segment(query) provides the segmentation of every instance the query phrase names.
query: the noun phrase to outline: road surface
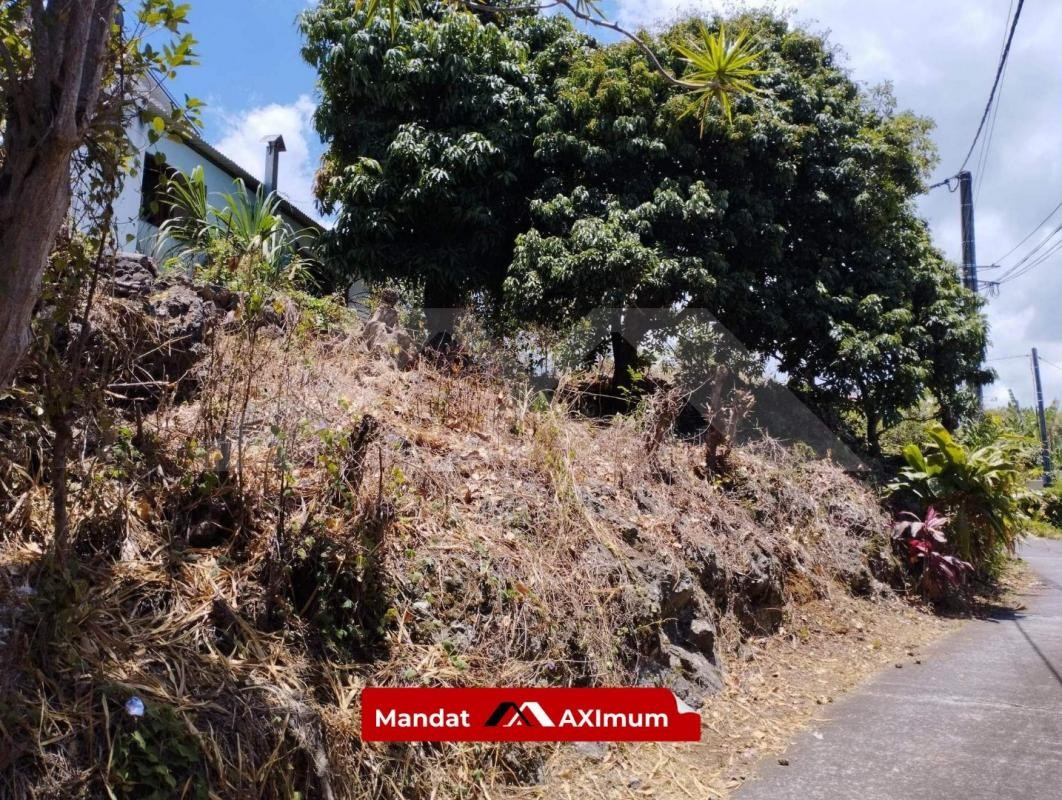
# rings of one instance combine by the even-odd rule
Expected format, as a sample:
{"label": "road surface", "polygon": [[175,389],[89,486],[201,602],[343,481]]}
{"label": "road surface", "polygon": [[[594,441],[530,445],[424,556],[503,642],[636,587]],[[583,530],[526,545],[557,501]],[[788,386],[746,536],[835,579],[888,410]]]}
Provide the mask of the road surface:
{"label": "road surface", "polygon": [[771,761],[735,795],[738,800],[1058,800],[1062,797],[1062,542],[1033,539],[1024,544],[1020,552],[1044,584],[1024,599],[1027,609],[974,622],[928,650],[922,664],[886,671],[830,709],[830,716],[799,736],[785,756],[788,766]]}

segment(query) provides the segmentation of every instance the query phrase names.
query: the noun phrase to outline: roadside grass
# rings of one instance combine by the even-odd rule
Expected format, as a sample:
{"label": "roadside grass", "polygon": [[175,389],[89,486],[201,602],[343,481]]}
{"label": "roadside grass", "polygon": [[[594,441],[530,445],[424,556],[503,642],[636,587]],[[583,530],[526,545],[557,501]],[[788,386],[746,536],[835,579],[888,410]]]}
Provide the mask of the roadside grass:
{"label": "roadside grass", "polygon": [[1042,520],[1032,519],[1028,521],[1026,533],[1033,536],[1050,539],[1062,540],[1062,529],[1056,527],[1048,522]]}

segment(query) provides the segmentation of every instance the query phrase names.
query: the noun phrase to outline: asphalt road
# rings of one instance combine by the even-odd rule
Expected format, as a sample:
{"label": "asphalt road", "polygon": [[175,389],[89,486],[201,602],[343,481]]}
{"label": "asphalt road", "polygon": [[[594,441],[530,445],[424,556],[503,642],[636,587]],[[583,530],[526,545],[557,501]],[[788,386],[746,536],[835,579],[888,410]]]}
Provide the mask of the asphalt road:
{"label": "asphalt road", "polygon": [[1062,542],[1036,539],[1024,543],[1021,553],[1045,585],[1024,599],[1026,610],[968,624],[961,631],[928,649],[923,664],[887,670],[830,709],[831,715],[800,736],[785,756],[790,766],[770,762],[735,795],[742,800],[1062,800]]}

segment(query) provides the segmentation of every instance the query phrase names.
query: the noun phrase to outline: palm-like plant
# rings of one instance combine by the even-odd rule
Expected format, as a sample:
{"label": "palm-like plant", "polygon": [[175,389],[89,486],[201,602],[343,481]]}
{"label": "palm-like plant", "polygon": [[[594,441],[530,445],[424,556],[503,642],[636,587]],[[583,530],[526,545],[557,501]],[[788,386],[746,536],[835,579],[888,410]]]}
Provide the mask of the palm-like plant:
{"label": "palm-like plant", "polygon": [[224,236],[236,246],[237,251],[261,264],[267,272],[266,277],[275,280],[281,277],[288,268],[299,261],[298,236],[279,214],[279,198],[274,192],[264,196],[260,190],[251,195],[242,180],[237,180],[235,192],[222,194],[223,205],[217,212],[218,226]]}
{"label": "palm-like plant", "polygon": [[192,263],[204,253],[213,237],[213,215],[210,207],[203,168],[198,165],[190,174],[178,173],[167,179],[163,189],[161,201],[170,211],[170,215],[159,228],[158,241],[163,250],[183,261]]}
{"label": "palm-like plant", "polygon": [[210,204],[202,169],[198,166],[190,175],[178,174],[168,181],[163,200],[171,209],[171,217],[160,227],[159,238],[175,246],[178,259],[190,264],[198,264],[221,243],[235,256],[231,265],[216,265],[221,273],[237,271],[242,265],[270,284],[281,282],[293,285],[306,278],[309,264],[305,252],[312,243],[312,232],[294,230],[279,213],[280,199],[276,193],[265,194],[260,190],[250,193],[242,179],[234,181],[234,191],[220,194],[222,202],[219,206]]}
{"label": "palm-like plant", "polygon": [[754,63],[762,54],[749,40],[747,31],[743,31],[735,38],[728,41],[726,30],[723,26],[714,34],[701,23],[699,27],[700,40],[690,45],[678,43],[672,45],[676,51],[682,55],[688,66],[684,78],[685,82],[693,85],[688,89],[695,99],[690,111],[698,115],[702,134],[709,109],[713,102],[717,102],[728,122],[732,119],[732,98],[755,93],[757,89],[750,80],[755,77],[764,74],[764,70],[755,67]]}

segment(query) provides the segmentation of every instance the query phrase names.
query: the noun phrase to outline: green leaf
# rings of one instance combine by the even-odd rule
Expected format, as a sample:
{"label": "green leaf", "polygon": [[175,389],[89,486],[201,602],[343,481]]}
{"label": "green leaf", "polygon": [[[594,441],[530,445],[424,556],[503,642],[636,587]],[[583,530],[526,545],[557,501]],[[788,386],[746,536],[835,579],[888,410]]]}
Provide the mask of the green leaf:
{"label": "green leaf", "polygon": [[924,472],[928,472],[928,465],[922,452],[918,445],[912,443],[905,446],[902,450],[902,454],[906,462],[914,469]]}
{"label": "green leaf", "polygon": [[694,99],[687,112],[698,114],[702,135],[708,111],[713,101],[717,102],[728,122],[732,120],[732,102],[734,98],[758,92],[751,79],[764,74],[765,70],[754,67],[755,62],[763,54],[748,41],[748,31],[743,31],[732,41],[728,41],[725,26],[721,26],[717,33],[712,34],[702,22],[699,26],[700,40],[689,44],[677,42],[671,46],[687,61],[687,68],[683,78],[686,82],[698,85],[689,90]]}

